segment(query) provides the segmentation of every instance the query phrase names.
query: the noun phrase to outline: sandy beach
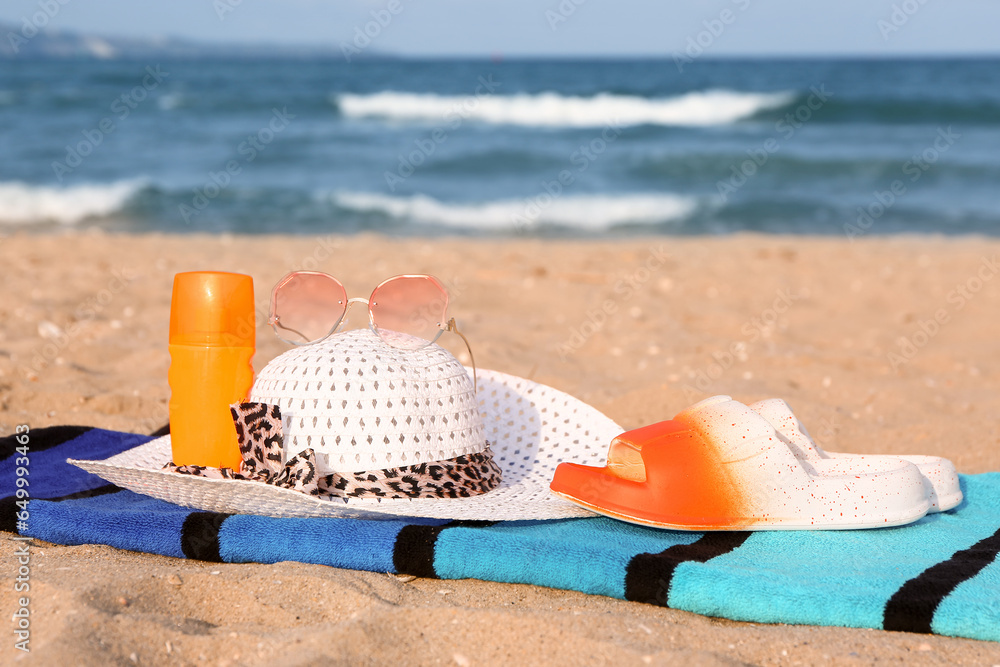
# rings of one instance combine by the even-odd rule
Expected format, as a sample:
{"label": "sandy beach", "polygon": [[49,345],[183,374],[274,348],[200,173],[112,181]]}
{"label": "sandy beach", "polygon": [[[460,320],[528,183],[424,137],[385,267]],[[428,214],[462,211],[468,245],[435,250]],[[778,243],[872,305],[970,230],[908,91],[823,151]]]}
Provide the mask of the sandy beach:
{"label": "sandy beach", "polygon": [[[291,269],[319,269],[340,277],[351,296],[366,296],[383,278],[400,273],[432,273],[449,288],[452,313],[469,337],[478,366],[520,375],[574,394],[628,428],[664,420],[699,399],[722,392],[744,402],[779,396],[787,400],[823,447],[833,451],[941,455],[969,474],[1000,470],[1000,240],[920,236],[837,238],[750,235],[630,238],[611,241],[396,239],[367,234],[329,237],[113,235],[91,231],[44,235],[12,234],[0,241],[4,270],[0,333],[0,435],[12,434],[16,425],[78,424],[147,434],[167,422],[167,333],[172,275],[183,270],[225,270],[253,275],[259,313],[266,313],[271,285]],[[387,575],[300,564],[220,565],[126,552],[103,546],[66,546],[36,543],[32,599],[35,627],[30,657],[2,648],[3,664],[23,659],[24,664],[486,664],[881,664],[1000,665],[1000,644],[881,631],[740,623],[579,593],[476,581],[402,580]],[[258,316],[257,370],[286,349]],[[11,568],[4,568],[0,605],[12,607]],[[5,532],[0,558],[11,563],[14,546]],[[460,344],[446,344],[462,360]]]}

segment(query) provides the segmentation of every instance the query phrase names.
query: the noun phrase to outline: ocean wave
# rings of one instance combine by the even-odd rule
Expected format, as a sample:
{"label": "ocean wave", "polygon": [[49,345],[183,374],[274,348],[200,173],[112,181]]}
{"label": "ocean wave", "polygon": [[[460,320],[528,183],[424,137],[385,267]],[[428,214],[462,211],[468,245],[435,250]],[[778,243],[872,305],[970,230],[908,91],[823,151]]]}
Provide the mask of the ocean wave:
{"label": "ocean wave", "polygon": [[144,187],[144,182],[131,180],[107,184],[82,185],[63,187],[33,185],[17,181],[0,183],[0,224],[24,224],[44,222],[55,222],[68,225],[74,224],[88,218],[105,217],[122,209],[128,200]]}
{"label": "ocean wave", "polygon": [[184,95],[179,92],[166,92],[157,99],[157,106],[164,111],[172,111],[186,105],[187,101]]}
{"label": "ocean wave", "polygon": [[894,98],[877,97],[865,99],[832,99],[824,104],[810,121],[827,124],[914,125],[964,125],[995,126],[1000,123],[1000,101],[983,97],[956,100],[952,99],[938,99],[930,97]]}
{"label": "ocean wave", "polygon": [[543,127],[597,127],[610,124],[620,125],[706,126],[727,124],[751,117],[762,111],[785,106],[796,98],[795,93],[755,93],[716,89],[691,92],[667,98],[647,98],[627,95],[599,94],[592,97],[565,96],[552,92],[503,96],[467,97],[387,91],[368,95],[343,94],[335,100],[342,114],[349,117],[376,117],[388,119],[453,123],[457,120],[468,119],[485,123]]}
{"label": "ocean wave", "polygon": [[425,195],[394,197],[375,193],[339,191],[329,196],[333,204],[343,209],[366,214],[379,214],[398,219],[475,230],[496,230],[532,228],[542,226],[556,226],[582,230],[600,230],[626,224],[655,224],[680,220],[692,214],[698,207],[698,199],[670,194],[586,195],[565,196],[553,198],[544,192],[534,197],[467,203],[443,202]]}

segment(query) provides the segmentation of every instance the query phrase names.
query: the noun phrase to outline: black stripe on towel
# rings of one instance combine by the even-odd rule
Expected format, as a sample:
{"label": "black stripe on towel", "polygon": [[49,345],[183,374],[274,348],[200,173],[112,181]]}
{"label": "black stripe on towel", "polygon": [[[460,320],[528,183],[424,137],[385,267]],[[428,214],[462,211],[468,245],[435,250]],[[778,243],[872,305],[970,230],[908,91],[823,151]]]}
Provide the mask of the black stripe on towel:
{"label": "black stripe on towel", "polygon": [[[52,448],[77,437],[93,429],[93,427],[85,426],[54,426],[29,430],[27,434],[29,453],[42,451]],[[15,433],[0,439],[0,460],[6,459],[15,453],[17,447],[21,446],[16,439],[19,434]]]}
{"label": "black stripe on towel", "polygon": [[44,498],[43,500],[55,502],[88,498],[105,495],[121,491],[122,489],[112,484],[106,484],[95,488],[52,498]]}
{"label": "black stripe on towel", "polygon": [[412,525],[404,526],[398,534],[394,545],[393,556],[393,564],[397,573],[413,575],[424,578],[439,578],[434,568],[434,551],[437,539],[442,531],[448,528],[459,527],[487,527],[497,523],[490,521],[464,520],[456,520],[440,526]]}
{"label": "black stripe on towel", "polygon": [[[16,525],[16,513],[21,511],[21,507],[17,506],[18,498],[13,495],[0,499],[0,531],[17,532]],[[36,500],[43,500],[55,502],[93,497],[118,492],[120,488],[112,484],[107,484],[96,488],[53,498],[36,498]]]}
{"label": "black stripe on towel", "polygon": [[17,533],[17,526],[16,513],[22,510],[16,504],[18,499],[13,495],[0,499],[0,531],[4,531]]}
{"label": "black stripe on towel", "polygon": [[219,532],[224,521],[233,514],[209,512],[193,512],[185,519],[181,531],[181,548],[186,558],[212,562],[223,562],[220,555]]}
{"label": "black stripe on towel", "polygon": [[960,584],[976,575],[995,560],[1000,552],[1000,528],[993,535],[978,542],[967,549],[956,552],[949,559],[936,564],[904,583],[888,601],[884,610],[883,629],[888,630],[921,633],[930,633],[934,614],[940,603]]}
{"label": "black stripe on towel", "polygon": [[743,531],[706,532],[699,540],[690,544],[676,545],[656,554],[645,553],[634,556],[626,567],[625,586],[625,599],[633,601],[644,602],[666,607],[670,585],[676,567],[685,562],[697,562],[702,563],[735,550],[747,540],[751,533]]}

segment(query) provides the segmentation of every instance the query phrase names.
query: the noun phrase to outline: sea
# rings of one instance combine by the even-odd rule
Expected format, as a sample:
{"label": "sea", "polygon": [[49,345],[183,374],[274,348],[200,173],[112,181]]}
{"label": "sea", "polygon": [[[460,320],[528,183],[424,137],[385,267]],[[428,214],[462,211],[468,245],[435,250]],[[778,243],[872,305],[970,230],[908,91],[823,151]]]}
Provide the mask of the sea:
{"label": "sea", "polygon": [[770,233],[858,236],[906,233],[997,235],[1000,231],[1000,59],[518,59],[418,60],[383,58],[213,56],[199,59],[33,59],[0,61],[0,231],[98,227],[121,232],[350,233],[369,231],[394,235],[597,237],[637,235],[715,235],[747,230]]}

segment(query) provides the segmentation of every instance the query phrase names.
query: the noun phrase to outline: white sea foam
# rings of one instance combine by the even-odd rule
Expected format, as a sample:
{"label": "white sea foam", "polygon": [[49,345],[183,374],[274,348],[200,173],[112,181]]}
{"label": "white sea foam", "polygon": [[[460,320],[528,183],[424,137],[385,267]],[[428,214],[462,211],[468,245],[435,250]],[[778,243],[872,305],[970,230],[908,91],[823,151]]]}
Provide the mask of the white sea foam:
{"label": "white sea foam", "polygon": [[32,185],[21,182],[0,182],[0,224],[25,224],[39,222],[56,222],[64,224],[73,224],[90,217],[103,217],[121,209],[128,199],[143,187],[143,182],[133,180],[106,184],[81,185],[66,187],[56,187]]}
{"label": "white sea foam", "polygon": [[522,199],[497,200],[478,203],[448,203],[423,195],[395,197],[375,193],[338,191],[329,196],[338,207],[364,213],[380,213],[394,218],[468,229],[497,230],[535,227],[541,225],[555,225],[577,229],[600,230],[627,223],[652,224],[679,220],[691,214],[699,205],[695,198],[669,194],[582,195],[552,198],[546,193]]}
{"label": "white sea foam", "polygon": [[565,96],[555,93],[526,94],[468,97],[386,91],[368,95],[342,94],[337,99],[341,112],[348,117],[377,117],[399,120],[413,120],[449,124],[466,119],[487,123],[545,127],[599,127],[605,125],[626,125],[702,126],[726,124],[750,117],[763,110],[783,106],[795,98],[793,93],[754,93],[725,90],[708,90],[691,92],[667,98],[657,98],[604,94],[588,97]]}
{"label": "white sea foam", "polygon": [[169,92],[160,96],[157,100],[157,106],[162,110],[167,111],[171,111],[184,106],[186,101],[184,96],[179,92]]}

